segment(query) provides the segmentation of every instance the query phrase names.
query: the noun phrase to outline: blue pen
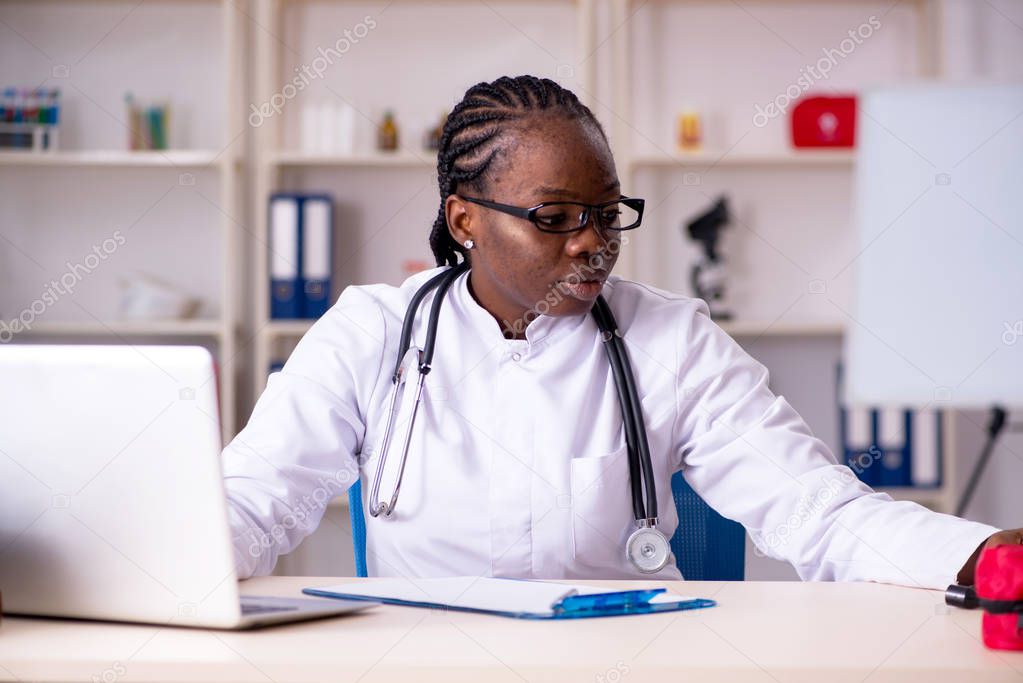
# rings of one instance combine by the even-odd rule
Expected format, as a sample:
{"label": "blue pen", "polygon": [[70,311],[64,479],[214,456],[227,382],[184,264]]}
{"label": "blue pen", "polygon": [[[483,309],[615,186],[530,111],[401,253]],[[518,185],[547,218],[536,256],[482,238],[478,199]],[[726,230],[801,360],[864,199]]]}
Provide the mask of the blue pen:
{"label": "blue pen", "polygon": [[574,595],[563,599],[555,609],[566,611],[589,610],[599,611],[601,610],[647,604],[654,596],[666,592],[665,588],[651,589],[580,595]]}

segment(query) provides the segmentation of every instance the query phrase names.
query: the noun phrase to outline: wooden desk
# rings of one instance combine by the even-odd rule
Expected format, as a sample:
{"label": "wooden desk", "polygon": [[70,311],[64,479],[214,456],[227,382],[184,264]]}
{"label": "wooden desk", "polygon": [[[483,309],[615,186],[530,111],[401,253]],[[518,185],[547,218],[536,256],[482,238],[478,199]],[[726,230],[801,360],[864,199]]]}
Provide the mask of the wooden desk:
{"label": "wooden desk", "polygon": [[[1023,653],[988,651],[979,641],[980,613],[945,609],[942,593],[873,584],[796,583],[784,582],[706,583],[669,583],[669,591],[717,599],[719,607],[689,612],[561,622],[531,622],[482,615],[382,606],[354,616],[247,632],[210,631],[7,617],[0,626],[0,680],[128,682],[132,681],[473,681],[579,681],[609,683],[649,681],[930,681],[1023,681]],[[302,587],[328,585],[352,579],[269,577],[243,582],[243,593],[297,595]],[[621,587],[649,585],[621,581]]]}

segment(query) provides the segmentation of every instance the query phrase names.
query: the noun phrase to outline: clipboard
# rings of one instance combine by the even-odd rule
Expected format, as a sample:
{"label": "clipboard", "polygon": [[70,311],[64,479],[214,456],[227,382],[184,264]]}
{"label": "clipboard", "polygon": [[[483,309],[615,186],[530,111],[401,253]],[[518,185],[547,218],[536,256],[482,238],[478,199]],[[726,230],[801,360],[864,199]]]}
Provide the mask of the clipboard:
{"label": "clipboard", "polygon": [[668,594],[665,588],[617,591],[606,588],[514,579],[470,577],[453,577],[444,579],[392,579],[302,589],[304,594],[321,597],[414,607],[486,614],[520,619],[545,620],[593,618],[658,613],[707,608],[717,605],[714,600]]}

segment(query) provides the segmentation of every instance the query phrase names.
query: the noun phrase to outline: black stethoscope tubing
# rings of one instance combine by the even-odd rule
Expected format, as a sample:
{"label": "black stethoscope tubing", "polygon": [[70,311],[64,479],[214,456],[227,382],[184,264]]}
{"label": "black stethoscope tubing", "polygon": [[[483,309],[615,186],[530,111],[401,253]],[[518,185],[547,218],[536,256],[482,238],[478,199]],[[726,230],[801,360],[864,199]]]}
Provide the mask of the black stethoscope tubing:
{"label": "black stethoscope tubing", "polygon": [[[630,361],[614,317],[609,306],[602,296],[598,297],[591,312],[601,332],[601,337],[608,357],[618,394],[621,413],[626,435],[634,516],[638,520],[657,518],[656,491],[646,431]],[[643,484],[646,488],[645,507],[642,491]]]}
{"label": "black stethoscope tubing", "polygon": [[423,299],[433,290],[439,288],[432,304],[428,323],[426,340],[420,360],[420,371],[426,375],[431,369],[437,334],[437,326],[442,302],[447,291],[456,278],[470,268],[468,262],[463,262],[433,277],[417,291],[409,305],[403,321],[399,351],[391,383],[397,384],[403,359],[411,343],[412,330],[418,309]]}

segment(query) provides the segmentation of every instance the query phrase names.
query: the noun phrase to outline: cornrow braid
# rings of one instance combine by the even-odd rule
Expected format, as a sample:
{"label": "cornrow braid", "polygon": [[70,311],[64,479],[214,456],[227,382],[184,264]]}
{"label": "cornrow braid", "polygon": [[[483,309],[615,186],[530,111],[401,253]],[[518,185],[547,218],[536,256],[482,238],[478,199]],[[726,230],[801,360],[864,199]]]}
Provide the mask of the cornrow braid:
{"label": "cornrow braid", "polygon": [[486,175],[495,157],[502,149],[502,139],[510,123],[543,112],[556,112],[572,119],[582,119],[593,124],[606,140],[606,135],[590,109],[578,100],[575,94],[549,79],[525,75],[514,77],[502,77],[490,83],[481,82],[468,89],[463,98],[454,108],[445,122],[439,144],[437,169],[440,195],[440,208],[428,239],[438,265],[457,265],[459,253],[466,259],[468,251],[453,239],[448,229],[445,206],[447,198],[463,184],[481,193],[484,189]]}

